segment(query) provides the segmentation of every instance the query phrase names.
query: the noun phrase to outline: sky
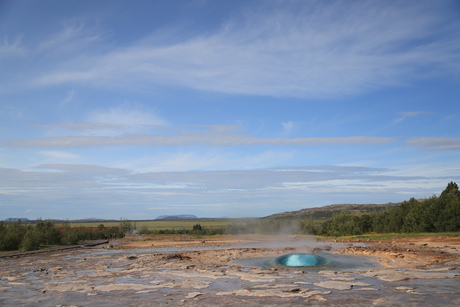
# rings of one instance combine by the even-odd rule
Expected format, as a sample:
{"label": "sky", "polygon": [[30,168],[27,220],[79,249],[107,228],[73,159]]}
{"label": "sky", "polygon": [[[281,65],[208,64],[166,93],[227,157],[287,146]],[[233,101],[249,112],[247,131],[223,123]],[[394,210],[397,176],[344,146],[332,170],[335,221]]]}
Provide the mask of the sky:
{"label": "sky", "polygon": [[189,0],[141,1],[55,1],[0,1],[0,220],[9,218],[78,219],[94,217],[109,219],[154,219],[160,215],[193,214],[199,217],[261,217],[281,212],[345,203],[359,204],[396,202],[439,195],[451,180],[460,182],[460,2],[455,0],[315,1],[234,0],[230,1]]}

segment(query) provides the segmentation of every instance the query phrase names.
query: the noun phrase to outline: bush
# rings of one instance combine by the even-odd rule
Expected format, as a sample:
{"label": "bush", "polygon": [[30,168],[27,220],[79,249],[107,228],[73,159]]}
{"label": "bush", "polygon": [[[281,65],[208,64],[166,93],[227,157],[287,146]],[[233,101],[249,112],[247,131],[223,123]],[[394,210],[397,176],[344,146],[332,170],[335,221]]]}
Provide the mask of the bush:
{"label": "bush", "polygon": [[21,242],[20,246],[20,250],[23,251],[28,251],[35,250],[39,249],[40,245],[39,234],[35,229],[29,229],[25,234]]}

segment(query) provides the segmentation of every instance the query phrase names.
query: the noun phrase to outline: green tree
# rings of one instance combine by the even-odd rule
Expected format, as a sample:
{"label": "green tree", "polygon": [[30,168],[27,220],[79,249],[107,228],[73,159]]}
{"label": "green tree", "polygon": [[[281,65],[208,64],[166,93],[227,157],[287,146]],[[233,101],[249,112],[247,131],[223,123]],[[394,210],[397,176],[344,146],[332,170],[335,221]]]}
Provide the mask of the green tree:
{"label": "green tree", "polygon": [[455,182],[450,182],[442,193],[441,193],[440,197],[442,197],[446,195],[451,193],[455,194],[460,195],[459,189],[458,186]]}
{"label": "green tree", "polygon": [[460,230],[460,193],[457,184],[453,182],[450,182],[439,198],[439,202],[440,212],[437,225],[444,231],[456,231]]}
{"label": "green tree", "polygon": [[21,242],[20,246],[20,250],[25,251],[37,250],[40,246],[40,235],[36,229],[29,229],[25,234]]}
{"label": "green tree", "polygon": [[39,237],[38,238],[40,244],[51,245],[56,245],[61,244],[61,241],[62,235],[61,231],[56,228],[54,223],[53,222],[48,220],[46,221],[38,220],[36,224],[35,223],[35,228]]}
{"label": "green tree", "polygon": [[120,218],[120,221],[119,226],[123,231],[124,233],[128,233],[130,231],[134,229],[132,222],[125,218]]}
{"label": "green tree", "polygon": [[27,230],[26,226],[21,224],[21,221],[10,223],[3,223],[2,221],[2,225],[0,228],[1,233],[0,238],[0,250],[5,251],[19,250],[21,242]]}

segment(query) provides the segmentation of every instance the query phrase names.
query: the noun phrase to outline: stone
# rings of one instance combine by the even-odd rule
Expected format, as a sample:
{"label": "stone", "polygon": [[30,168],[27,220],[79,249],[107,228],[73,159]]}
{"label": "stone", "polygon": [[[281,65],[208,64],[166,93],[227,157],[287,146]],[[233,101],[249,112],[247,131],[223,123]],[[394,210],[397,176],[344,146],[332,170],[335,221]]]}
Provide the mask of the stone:
{"label": "stone", "polygon": [[324,282],[314,283],[314,285],[319,287],[332,289],[343,290],[349,290],[353,288],[355,286],[370,286],[370,285],[365,283],[359,282],[354,282],[334,281],[322,281]]}

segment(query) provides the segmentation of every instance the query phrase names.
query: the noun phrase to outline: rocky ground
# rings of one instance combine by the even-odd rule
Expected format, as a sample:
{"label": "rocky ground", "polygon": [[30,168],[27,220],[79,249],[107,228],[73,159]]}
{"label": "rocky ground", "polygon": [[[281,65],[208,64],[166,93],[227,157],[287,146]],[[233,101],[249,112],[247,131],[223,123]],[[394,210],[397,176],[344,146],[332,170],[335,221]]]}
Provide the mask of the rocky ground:
{"label": "rocky ground", "polygon": [[[0,306],[129,306],[234,306],[240,304],[247,306],[301,306],[305,305],[322,306],[425,306],[440,305],[449,306],[460,305],[460,238],[415,238],[376,242],[320,242],[310,237],[267,237],[263,236],[194,238],[190,236],[174,236],[156,237],[151,240],[132,236],[95,248],[66,251],[0,260]],[[278,268],[245,267],[238,264],[239,259],[266,257],[273,257],[294,252],[317,253],[332,257],[365,257],[356,259],[374,259],[381,267],[359,268],[336,268],[322,267],[315,270],[297,270]]]}

